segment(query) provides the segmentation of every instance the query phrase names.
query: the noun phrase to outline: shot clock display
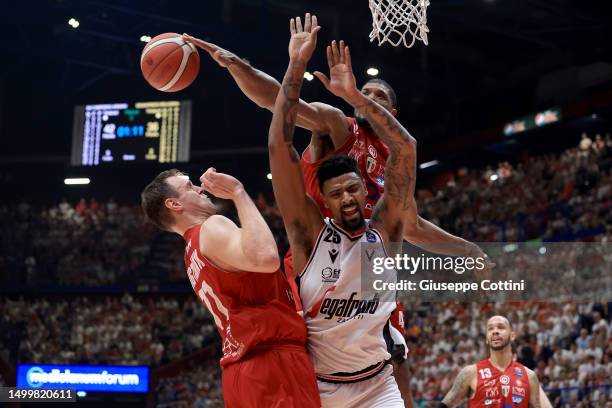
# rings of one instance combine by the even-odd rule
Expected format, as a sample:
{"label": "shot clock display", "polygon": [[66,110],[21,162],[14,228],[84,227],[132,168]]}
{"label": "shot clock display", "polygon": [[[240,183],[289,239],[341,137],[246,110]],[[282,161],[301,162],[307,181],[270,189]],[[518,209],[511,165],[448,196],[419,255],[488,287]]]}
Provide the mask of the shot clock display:
{"label": "shot clock display", "polygon": [[71,162],[74,165],[93,166],[127,162],[148,162],[167,163],[189,161],[191,118],[191,101],[159,101],[157,102],[147,102],[103,104],[76,106],[75,111],[73,129],[73,138]]}

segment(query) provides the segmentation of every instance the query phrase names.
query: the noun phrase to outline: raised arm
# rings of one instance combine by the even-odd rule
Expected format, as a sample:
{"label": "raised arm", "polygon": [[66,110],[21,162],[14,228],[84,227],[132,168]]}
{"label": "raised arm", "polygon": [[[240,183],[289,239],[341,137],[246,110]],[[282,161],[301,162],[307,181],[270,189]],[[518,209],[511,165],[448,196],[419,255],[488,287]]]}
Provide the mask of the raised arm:
{"label": "raised arm", "polygon": [[457,406],[469,396],[472,382],[476,377],[476,366],[471,365],[465,367],[460,371],[451,388],[442,401],[439,407],[452,408]]}
{"label": "raised arm", "polygon": [[[413,197],[416,178],[416,141],[400,123],[395,119],[393,115],[373,100],[363,94],[357,89],[353,73],[349,48],[341,41],[339,48],[334,40],[327,50],[327,55],[331,80],[318,71],[314,74],[321,80],[326,88],[349,103],[365,118],[376,133],[385,143],[389,147],[390,153],[385,166],[385,193],[377,204],[372,216],[373,224],[382,226],[388,235],[389,240],[396,242],[402,240],[404,227],[409,220],[414,201]],[[415,218],[410,222],[416,222]]]}
{"label": "raised arm", "polygon": [[[280,89],[281,85],[275,78],[253,67],[246,61],[242,59],[235,54],[212,43],[184,34],[183,38],[205,51],[222,67],[227,69],[242,92],[252,101],[262,108],[273,111],[276,99]],[[341,110],[323,103],[308,103],[300,99],[298,105],[296,123],[299,126],[324,135],[329,135],[334,143],[335,147],[341,146],[349,135],[349,128],[346,116]]]}
{"label": "raised arm", "polygon": [[294,270],[300,270],[309,256],[319,231],[323,224],[322,217],[314,201],[307,196],[298,154],[293,144],[293,140],[300,92],[306,66],[316,46],[317,33],[320,29],[315,16],[306,14],[304,28],[299,17],[290,21],[291,37],[289,51],[290,58],[289,65],[275,103],[268,141],[270,166],[273,188],[277,204],[282,215],[288,238],[293,252]]}
{"label": "raised arm", "polygon": [[279,269],[280,261],[277,247],[273,234],[253,202],[246,192],[241,182],[229,175],[218,173],[212,167],[201,176],[202,187],[207,191],[220,198],[232,200],[236,207],[241,226],[240,228],[227,218],[219,215],[215,215],[206,220],[200,230],[200,249],[205,256],[223,268],[230,271],[242,271],[272,273]]}

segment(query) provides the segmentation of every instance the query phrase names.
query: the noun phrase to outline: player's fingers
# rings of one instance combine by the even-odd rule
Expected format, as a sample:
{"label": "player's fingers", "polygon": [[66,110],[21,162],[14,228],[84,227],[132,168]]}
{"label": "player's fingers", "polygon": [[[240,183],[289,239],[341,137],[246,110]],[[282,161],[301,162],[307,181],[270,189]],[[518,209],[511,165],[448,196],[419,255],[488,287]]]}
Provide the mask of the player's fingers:
{"label": "player's fingers", "polygon": [[213,167],[209,167],[204,173],[202,177],[205,178],[209,178],[211,174],[215,172],[215,169]]}
{"label": "player's fingers", "polygon": [[333,57],[332,53],[331,46],[327,46],[326,49],[327,60],[329,69],[331,70],[334,64],[333,63]]}
{"label": "player's fingers", "polygon": [[339,57],[340,63],[345,63],[345,44],[343,40],[341,40],[339,44]]}
{"label": "player's fingers", "polygon": [[290,32],[292,35],[296,33],[295,19],[293,18],[291,18],[290,21]]}
{"label": "player's fingers", "polygon": [[302,21],[301,22],[301,17],[298,16],[296,19],[296,27],[297,33],[303,32]]}
{"label": "player's fingers", "polygon": [[187,34],[183,34],[182,37],[184,41],[191,43],[204,50],[210,53],[212,53],[218,49],[218,47],[216,47],[212,44],[191,36]]}
{"label": "player's fingers", "polygon": [[352,62],[350,53],[349,48],[347,45],[345,48],[345,63],[348,67],[348,68],[352,70]]}
{"label": "player's fingers", "polygon": [[313,28],[318,27],[318,20],[316,15],[312,15],[312,26]]}
{"label": "player's fingers", "polygon": [[332,54],[333,60],[332,58],[333,64],[334,65],[335,65],[339,63],[339,52],[337,46],[337,44],[335,40],[333,40],[331,46]]}
{"label": "player's fingers", "polygon": [[319,26],[315,26],[313,29],[312,27],[311,36],[312,37],[316,39],[317,34],[320,30],[322,28]]}
{"label": "player's fingers", "polygon": [[311,24],[311,17],[310,13],[306,13],[304,23],[304,31],[307,32],[311,32],[312,25]]}
{"label": "player's fingers", "polygon": [[326,75],[318,71],[315,71],[313,74],[322,82],[325,88],[329,90],[330,88],[330,81],[326,76]]}

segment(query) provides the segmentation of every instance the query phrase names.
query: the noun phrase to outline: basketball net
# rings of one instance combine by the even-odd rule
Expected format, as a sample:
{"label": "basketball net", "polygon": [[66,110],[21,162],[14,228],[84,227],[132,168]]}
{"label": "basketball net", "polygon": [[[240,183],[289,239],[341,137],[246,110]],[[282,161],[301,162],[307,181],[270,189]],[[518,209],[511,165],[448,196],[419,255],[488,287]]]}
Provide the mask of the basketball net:
{"label": "basketball net", "polygon": [[427,34],[429,30],[427,26],[427,8],[430,4],[429,0],[369,0],[369,6],[372,13],[373,21],[373,29],[369,36],[371,41],[377,40],[379,46],[386,42],[394,46],[398,46],[403,43],[405,47],[409,48],[413,46],[417,40],[421,41],[428,46]]}

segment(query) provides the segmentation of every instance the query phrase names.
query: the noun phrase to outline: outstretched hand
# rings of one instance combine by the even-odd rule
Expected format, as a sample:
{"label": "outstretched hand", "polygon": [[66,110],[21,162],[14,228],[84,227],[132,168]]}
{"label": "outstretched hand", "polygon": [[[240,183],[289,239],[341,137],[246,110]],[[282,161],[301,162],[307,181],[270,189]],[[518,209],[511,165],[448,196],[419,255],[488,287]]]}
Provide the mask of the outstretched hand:
{"label": "outstretched hand", "polygon": [[330,72],[330,78],[321,72],[315,70],[314,75],[322,82],[326,89],[335,95],[342,98],[350,104],[355,105],[355,99],[360,93],[356,86],[356,81],[352,69],[351,57],[349,47],[345,45],[344,41],[340,41],[338,49],[338,43],[334,40],[326,49],[327,55],[327,59]]}
{"label": "outstretched hand", "polygon": [[226,68],[241,59],[238,56],[212,43],[204,41],[200,39],[191,36],[187,34],[183,34],[182,37],[184,41],[188,42],[193,44],[199,48],[207,52],[212,58],[216,62],[222,67]]}
{"label": "outstretched hand", "polygon": [[290,19],[290,28],[291,36],[289,44],[289,56],[291,60],[297,61],[307,65],[316,47],[317,37],[317,33],[321,28],[318,24],[316,15],[311,15],[307,13],[304,19],[304,26],[302,26],[302,22],[300,17]]}

